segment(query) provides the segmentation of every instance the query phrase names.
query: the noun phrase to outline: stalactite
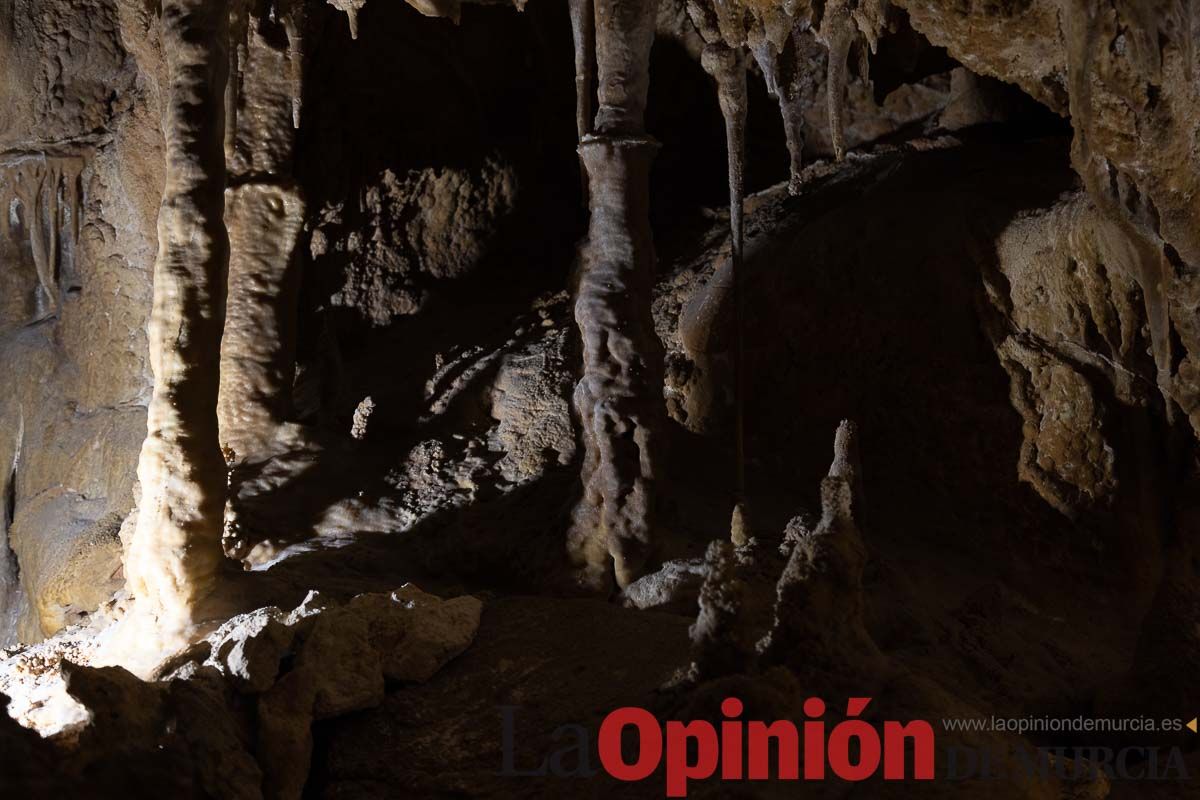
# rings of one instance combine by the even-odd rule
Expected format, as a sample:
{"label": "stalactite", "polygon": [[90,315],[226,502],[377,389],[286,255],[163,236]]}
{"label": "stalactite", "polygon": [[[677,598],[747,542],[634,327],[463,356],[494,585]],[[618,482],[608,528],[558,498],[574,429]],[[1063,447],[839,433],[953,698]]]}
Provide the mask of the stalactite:
{"label": "stalactite", "polygon": [[359,31],[358,22],[358,13],[366,5],[366,0],[326,0],[330,5],[339,10],[344,12],[347,16],[351,37],[353,40],[357,40]]}
{"label": "stalactite", "polygon": [[820,36],[828,49],[827,76],[826,84],[828,113],[831,139],[836,159],[841,162],[845,154],[845,107],[844,102],[847,80],[847,60],[854,36],[854,25],[849,6],[850,0],[832,0],[826,6],[820,29]]}
{"label": "stalactite", "polygon": [[597,0],[595,4],[599,107],[594,134],[584,137],[579,151],[589,177],[591,217],[587,237],[581,249],[575,316],[583,341],[583,374],[575,392],[575,408],[580,418],[585,452],[582,472],[584,495],[578,506],[568,546],[586,584],[599,589],[609,582],[609,561],[617,583],[622,588],[641,575],[652,554],[656,434],[662,414],[662,347],[655,333],[651,311],[654,254],[648,207],[649,169],[658,144],[642,133],[649,79],[649,58],[658,3],[635,0]]}
{"label": "stalactite", "polygon": [[702,53],[702,66],[715,81],[726,130],[730,215],[731,273],[735,321],[733,347],[735,415],[734,422],[734,508],[731,526],[733,542],[741,546],[748,540],[746,515],[744,422],[744,330],[743,243],[745,122],[747,110],[747,95],[744,52],[721,44],[709,44]]}
{"label": "stalactite", "polygon": [[41,316],[51,316],[58,310],[63,250],[73,250],[79,234],[82,209],[82,195],[80,180],[83,162],[79,157],[22,153],[0,158],[0,178],[11,193],[0,194],[0,203],[3,207],[3,235],[14,236],[11,226],[14,214],[20,229],[20,234],[28,243],[42,297],[45,303]]}
{"label": "stalactite", "polygon": [[596,55],[598,70],[598,109],[595,122],[595,130],[602,135],[642,134],[649,83],[649,54],[654,38],[658,0],[594,0],[595,16]]}
{"label": "stalactite", "polygon": [[[220,443],[225,452],[234,454],[234,461],[262,455],[291,412],[299,299],[298,244],[305,208],[303,196],[292,174],[299,97],[303,94],[303,1],[291,0],[288,5],[274,8],[266,18],[255,15],[250,22],[255,32],[247,41],[247,54],[256,68],[243,85],[243,104],[250,110],[239,129],[239,159],[229,166],[231,188],[227,190],[224,219],[230,242],[225,325],[221,342],[220,378],[217,411]],[[226,511],[226,527],[236,526],[237,505],[232,498]]]}
{"label": "stalactite", "polygon": [[213,591],[222,557],[221,542],[226,469],[218,441],[216,411],[228,244],[223,218],[225,171],[223,144],[225,90],[229,40],[229,4],[220,0],[163,0],[163,49],[168,67],[164,121],[166,171],[158,224],[159,249],[154,270],[154,299],[148,335],[155,388],[148,409],[148,432],[137,469],[142,491],[137,524],[124,559],[129,591],[145,614],[153,618],[158,643],[145,642],[132,625],[125,646],[147,650],[184,642],[191,636],[198,604]]}
{"label": "stalactite", "polygon": [[220,388],[217,409],[221,443],[242,457],[258,451],[284,420],[289,409],[294,372],[299,280],[296,268],[296,249],[305,207],[297,189],[258,183],[234,187],[228,193],[225,217],[229,233],[230,252],[227,313],[221,345]]}
{"label": "stalactite", "polygon": [[[1165,15],[1135,3],[1117,4],[1115,18],[1106,7],[1080,0],[1069,0],[1062,5],[1063,31],[1066,43],[1069,108],[1073,132],[1071,160],[1093,202],[1113,225],[1105,245],[1107,258],[1123,264],[1141,289],[1158,387],[1168,427],[1176,424],[1179,414],[1173,374],[1181,343],[1173,340],[1174,314],[1192,313],[1172,306],[1170,291],[1179,279],[1160,230],[1157,210],[1149,222],[1134,201],[1146,189],[1137,182],[1146,176],[1128,175],[1109,158],[1118,157],[1105,149],[1105,118],[1111,98],[1103,95],[1120,81],[1105,73],[1112,68],[1104,56],[1114,37],[1114,24],[1128,47],[1125,68],[1154,85],[1162,81],[1164,44],[1179,47],[1190,74],[1193,42],[1186,33],[1174,39],[1169,31],[1190,32],[1192,25],[1185,6],[1170,5],[1179,12]],[[1195,566],[1200,548],[1200,517],[1186,490],[1170,498],[1170,518],[1157,533],[1164,545],[1165,567],[1142,626],[1129,677],[1121,692],[1141,707],[1160,711],[1194,703],[1200,696],[1190,678],[1200,667],[1200,593],[1197,589]],[[1126,699],[1114,700],[1120,713],[1129,708]],[[1168,440],[1163,449],[1170,451],[1173,446]]]}
{"label": "stalactite", "polygon": [[[460,21],[462,0],[405,0],[409,5],[425,16],[439,18],[448,18],[456,24]],[[520,9],[522,3],[513,3]]]}
{"label": "stalactite", "polygon": [[281,16],[287,39],[287,59],[289,72],[293,128],[299,130],[301,121],[302,111],[303,68],[306,53],[304,34],[306,19],[306,6],[303,0],[294,0],[285,10]]}
{"label": "stalactite", "polygon": [[585,135],[591,132],[592,116],[592,96],[593,64],[595,60],[595,20],[593,0],[570,0],[570,10],[574,45],[576,96],[576,115],[578,139],[582,140]]}
{"label": "stalactite", "polygon": [[[577,139],[581,142],[591,130],[593,111],[593,101],[592,84],[594,75],[595,49],[595,18],[593,0],[570,0],[570,9],[574,47],[575,67]],[[587,172],[581,161],[580,166],[582,194],[586,206],[587,188]]]}
{"label": "stalactite", "polygon": [[229,64],[228,77],[225,89],[225,124],[224,137],[225,158],[227,163],[232,163],[236,156],[239,104],[241,98],[245,66],[248,59],[249,11],[249,0],[229,0],[229,43],[228,52]]}
{"label": "stalactite", "polygon": [[805,102],[802,83],[804,79],[801,60],[801,37],[805,34],[797,27],[789,36],[782,51],[767,37],[761,37],[752,43],[751,51],[765,79],[769,95],[776,100],[779,106],[790,161],[789,170],[789,192],[795,194],[799,191],[803,164]]}
{"label": "stalactite", "polygon": [[1089,195],[1111,220],[1121,228],[1133,252],[1128,260],[1142,290],[1150,333],[1151,347],[1158,373],[1158,383],[1169,421],[1175,417],[1175,404],[1170,392],[1171,368],[1170,314],[1165,293],[1171,267],[1164,263],[1161,244],[1154,235],[1140,229],[1122,204],[1119,191],[1113,191],[1123,180],[1103,154],[1093,152],[1091,139],[1095,116],[1092,85],[1094,56],[1093,49],[1100,45],[1098,12],[1093,5],[1082,0],[1073,0],[1065,17],[1070,110],[1074,135],[1072,145],[1072,162],[1082,178]]}

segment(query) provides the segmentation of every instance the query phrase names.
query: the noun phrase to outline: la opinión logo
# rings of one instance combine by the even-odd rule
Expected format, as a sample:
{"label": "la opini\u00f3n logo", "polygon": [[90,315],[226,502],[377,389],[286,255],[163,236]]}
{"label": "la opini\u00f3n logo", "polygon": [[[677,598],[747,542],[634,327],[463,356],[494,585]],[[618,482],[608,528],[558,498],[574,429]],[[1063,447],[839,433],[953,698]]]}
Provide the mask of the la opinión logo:
{"label": "la opini\u00f3n logo", "polygon": [[[718,777],[726,781],[757,780],[825,780],[829,775],[855,783],[882,773],[884,780],[933,780],[935,772],[935,738],[932,726],[927,721],[883,721],[881,730],[861,718],[872,698],[849,698],[846,708],[846,719],[830,727],[825,721],[826,703],[818,697],[808,698],[803,705],[804,718],[799,725],[790,720],[764,721],[742,719],[743,702],[731,696],[721,703],[722,720],[716,725],[706,720],[660,722],[650,711],[639,707],[620,707],[607,715],[599,728],[595,750],[601,769],[616,780],[631,782],[647,780],[663,767],[666,797],[687,797],[689,781]],[[515,763],[515,707],[502,707],[503,765],[500,775],[525,776],[591,777],[599,773],[592,765],[589,732],[581,725],[561,726],[551,736],[568,744],[548,757],[535,769],[517,770]],[[568,756],[574,760],[574,768],[568,766]],[[637,746],[626,749],[626,741]]]}

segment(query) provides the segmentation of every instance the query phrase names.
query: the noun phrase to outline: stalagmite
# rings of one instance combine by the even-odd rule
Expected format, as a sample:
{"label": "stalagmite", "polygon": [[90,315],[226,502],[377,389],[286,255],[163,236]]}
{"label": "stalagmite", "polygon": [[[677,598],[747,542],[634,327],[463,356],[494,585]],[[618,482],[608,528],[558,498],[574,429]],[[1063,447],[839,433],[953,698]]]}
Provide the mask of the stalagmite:
{"label": "stalagmite", "polygon": [[648,66],[658,3],[623,0],[599,0],[595,3],[599,106],[593,135],[584,137],[579,152],[589,175],[591,219],[582,254],[574,316],[582,336],[584,372],[575,392],[575,407],[581,421],[585,454],[582,472],[584,495],[578,507],[568,546],[586,584],[598,589],[607,584],[610,558],[617,583],[623,587],[638,577],[651,557],[655,467],[654,444],[662,408],[662,347],[656,336],[650,311],[654,261],[653,239],[648,217],[649,170],[658,143],[644,135],[643,120],[649,83]]}
{"label": "stalagmite", "polygon": [[822,516],[811,532],[801,527],[777,586],[773,628],[757,648],[769,662],[796,660],[805,671],[826,669],[837,672],[859,669],[866,671],[878,664],[882,656],[866,628],[866,601],[863,582],[868,556],[862,533],[864,504],[861,469],[859,465],[856,425],[842,420],[835,434],[834,459],[821,485]]}
{"label": "stalagmite", "polygon": [[689,670],[692,680],[707,680],[734,673],[744,668],[753,650],[753,642],[747,642],[742,624],[742,614],[745,605],[746,583],[739,574],[739,560],[734,547],[730,542],[718,539],[710,542],[704,558],[706,574],[697,599],[697,617],[689,629],[694,661]]}
{"label": "stalagmite", "polygon": [[[137,524],[125,558],[127,584],[140,609],[153,619],[163,649],[187,640],[195,624],[197,604],[213,591],[220,562],[226,467],[218,444],[216,410],[220,343],[223,321],[228,240],[223,221],[225,171],[223,147],[224,117],[223,93],[227,76],[229,8],[222,0],[165,0],[162,9],[163,49],[168,67],[164,123],[166,159],[165,183],[158,221],[159,250],[154,270],[154,300],[148,335],[155,387],[148,408],[148,431],[137,470],[142,490]],[[148,649],[157,644],[139,640],[135,644]]]}

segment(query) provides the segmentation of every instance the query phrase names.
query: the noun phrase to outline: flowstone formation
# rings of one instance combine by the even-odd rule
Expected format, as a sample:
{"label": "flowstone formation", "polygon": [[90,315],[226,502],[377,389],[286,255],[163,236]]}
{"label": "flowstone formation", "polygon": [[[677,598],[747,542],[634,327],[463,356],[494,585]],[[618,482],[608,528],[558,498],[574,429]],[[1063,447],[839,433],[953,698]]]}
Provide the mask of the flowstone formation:
{"label": "flowstone formation", "polygon": [[[227,4],[184,0],[163,3],[162,29],[167,78],[164,129],[166,163],[165,184],[158,222],[159,252],[154,271],[154,305],[150,320],[149,342],[155,389],[148,406],[148,433],[137,470],[142,489],[136,526],[123,563],[129,589],[165,640],[178,646],[190,637],[197,604],[214,590],[222,555],[220,548],[225,487],[224,462],[218,442],[216,409],[229,247],[224,218],[225,165],[223,100],[227,75],[229,18]],[[155,646],[140,640],[131,647]]]}

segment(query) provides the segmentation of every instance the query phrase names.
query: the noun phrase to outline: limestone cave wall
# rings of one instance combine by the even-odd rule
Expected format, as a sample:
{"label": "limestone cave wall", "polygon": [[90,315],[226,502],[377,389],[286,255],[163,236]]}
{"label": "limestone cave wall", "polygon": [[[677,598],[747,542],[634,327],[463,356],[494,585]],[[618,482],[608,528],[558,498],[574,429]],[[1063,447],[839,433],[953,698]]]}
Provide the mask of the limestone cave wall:
{"label": "limestone cave wall", "polygon": [[[889,712],[945,717],[993,712],[1163,716],[1200,704],[1200,520],[1194,500],[1200,468],[1200,145],[1200,19],[1179,0],[513,0],[0,0],[0,646],[0,685],[14,717],[49,740],[0,725],[0,773],[30,793],[117,792],[124,758],[154,796],[275,798],[421,796],[555,796],[548,778],[517,787],[496,774],[497,743],[468,724],[524,697],[538,726],[598,723],[602,708],[644,703],[660,717],[715,716],[720,696],[737,690],[762,719],[799,717],[804,693],[871,692]],[[1063,781],[1059,775],[1017,793],[980,783],[978,797],[1189,797],[1192,788]],[[1021,736],[986,736],[955,743],[1013,745]],[[531,758],[551,744],[540,733],[520,745]],[[902,796],[868,785],[835,796]],[[583,795],[608,796],[614,782],[598,779]]]}

